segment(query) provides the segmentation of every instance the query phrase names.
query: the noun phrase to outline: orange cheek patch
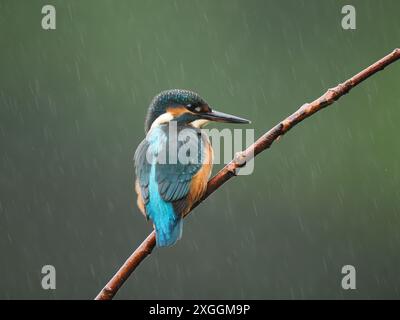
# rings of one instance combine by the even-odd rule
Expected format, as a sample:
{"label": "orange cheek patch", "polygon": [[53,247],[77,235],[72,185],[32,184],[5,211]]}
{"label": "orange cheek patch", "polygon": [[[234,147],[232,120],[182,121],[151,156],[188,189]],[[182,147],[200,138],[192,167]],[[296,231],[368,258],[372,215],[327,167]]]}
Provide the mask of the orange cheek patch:
{"label": "orange cheek patch", "polygon": [[188,112],[188,110],[184,107],[183,106],[181,107],[167,108],[167,112],[171,114],[174,118],[176,118],[183,114]]}

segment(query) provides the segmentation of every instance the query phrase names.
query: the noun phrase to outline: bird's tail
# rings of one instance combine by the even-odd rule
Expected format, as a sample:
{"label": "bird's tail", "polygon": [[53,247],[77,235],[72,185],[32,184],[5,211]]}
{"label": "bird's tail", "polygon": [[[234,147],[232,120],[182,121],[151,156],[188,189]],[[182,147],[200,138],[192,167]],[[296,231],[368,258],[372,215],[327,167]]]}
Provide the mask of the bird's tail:
{"label": "bird's tail", "polygon": [[170,246],[176,243],[182,237],[183,221],[182,217],[179,213],[176,214],[172,202],[167,202],[159,195],[158,186],[155,180],[155,170],[154,165],[151,170],[149,182],[149,187],[150,201],[146,206],[148,217],[152,219],[156,233],[156,244],[160,247]]}
{"label": "bird's tail", "polygon": [[174,217],[170,215],[166,217],[165,216],[160,219],[155,219],[154,223],[156,232],[156,243],[158,247],[170,246],[176,243],[180,239],[182,235],[183,225],[183,219],[180,217],[176,217],[174,213]]}

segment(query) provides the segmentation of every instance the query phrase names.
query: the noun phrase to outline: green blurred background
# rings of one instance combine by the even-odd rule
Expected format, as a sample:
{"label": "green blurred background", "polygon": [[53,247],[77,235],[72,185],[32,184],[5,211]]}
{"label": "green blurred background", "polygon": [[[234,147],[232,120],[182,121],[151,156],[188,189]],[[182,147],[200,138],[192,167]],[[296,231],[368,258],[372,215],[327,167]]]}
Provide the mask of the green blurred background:
{"label": "green blurred background", "polygon": [[[0,0],[0,254],[0,298],[92,299],[118,268],[152,229],[136,208],[133,187],[133,152],[143,137],[144,116],[150,100],[159,91],[170,88],[194,89],[219,110],[250,118],[257,137],[299,107],[388,53],[400,44],[400,1],[246,1],[242,0],[204,1],[88,1],[24,1]],[[185,222],[183,239],[173,248],[154,251],[128,280],[116,297],[134,299],[157,298],[175,299],[236,298],[266,299],[355,298],[400,298],[400,154],[397,124],[400,116],[400,62],[368,80],[332,106],[302,123],[256,160],[254,174],[231,180],[199,207]],[[41,28],[41,7],[52,3],[57,11],[57,30],[47,32]],[[41,267],[46,264],[55,265],[57,272],[57,290],[41,289]],[[341,289],[342,265],[353,264],[357,271],[357,290]],[[357,11],[357,30],[343,30],[341,9],[344,4],[353,4]]]}

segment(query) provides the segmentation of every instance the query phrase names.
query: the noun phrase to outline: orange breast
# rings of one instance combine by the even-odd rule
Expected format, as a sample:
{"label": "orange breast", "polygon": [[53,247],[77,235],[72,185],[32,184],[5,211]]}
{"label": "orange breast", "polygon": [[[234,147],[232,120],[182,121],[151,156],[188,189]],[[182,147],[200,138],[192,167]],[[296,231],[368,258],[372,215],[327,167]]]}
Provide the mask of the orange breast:
{"label": "orange breast", "polygon": [[145,209],[144,202],[142,196],[138,179],[136,179],[135,186],[135,190],[138,196],[137,199],[137,205],[141,212],[145,217],[147,220],[147,217]]}
{"label": "orange breast", "polygon": [[192,180],[187,198],[187,208],[183,214],[186,214],[190,209],[194,203],[201,199],[204,194],[206,190],[208,181],[212,171],[213,163],[213,150],[211,146],[210,142],[207,136],[203,135],[205,151],[205,158],[202,166],[200,170],[195,175]]}

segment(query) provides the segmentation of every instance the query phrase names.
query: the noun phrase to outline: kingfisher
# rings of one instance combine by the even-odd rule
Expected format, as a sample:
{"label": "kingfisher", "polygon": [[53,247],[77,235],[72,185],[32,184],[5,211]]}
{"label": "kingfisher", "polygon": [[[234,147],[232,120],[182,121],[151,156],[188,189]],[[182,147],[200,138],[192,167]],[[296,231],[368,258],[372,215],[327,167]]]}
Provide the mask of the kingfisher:
{"label": "kingfisher", "polygon": [[206,190],[208,180],[211,174],[213,163],[213,150],[208,137],[201,129],[211,121],[230,123],[250,123],[250,121],[239,117],[216,111],[198,94],[188,90],[175,89],[164,91],[155,96],[149,106],[145,122],[145,139],[141,142],[136,150],[134,158],[136,175],[135,188],[137,195],[137,204],[140,210],[147,220],[151,219],[156,233],[156,243],[158,247],[172,246],[182,237],[183,218],[190,210],[193,204],[202,198]]}

